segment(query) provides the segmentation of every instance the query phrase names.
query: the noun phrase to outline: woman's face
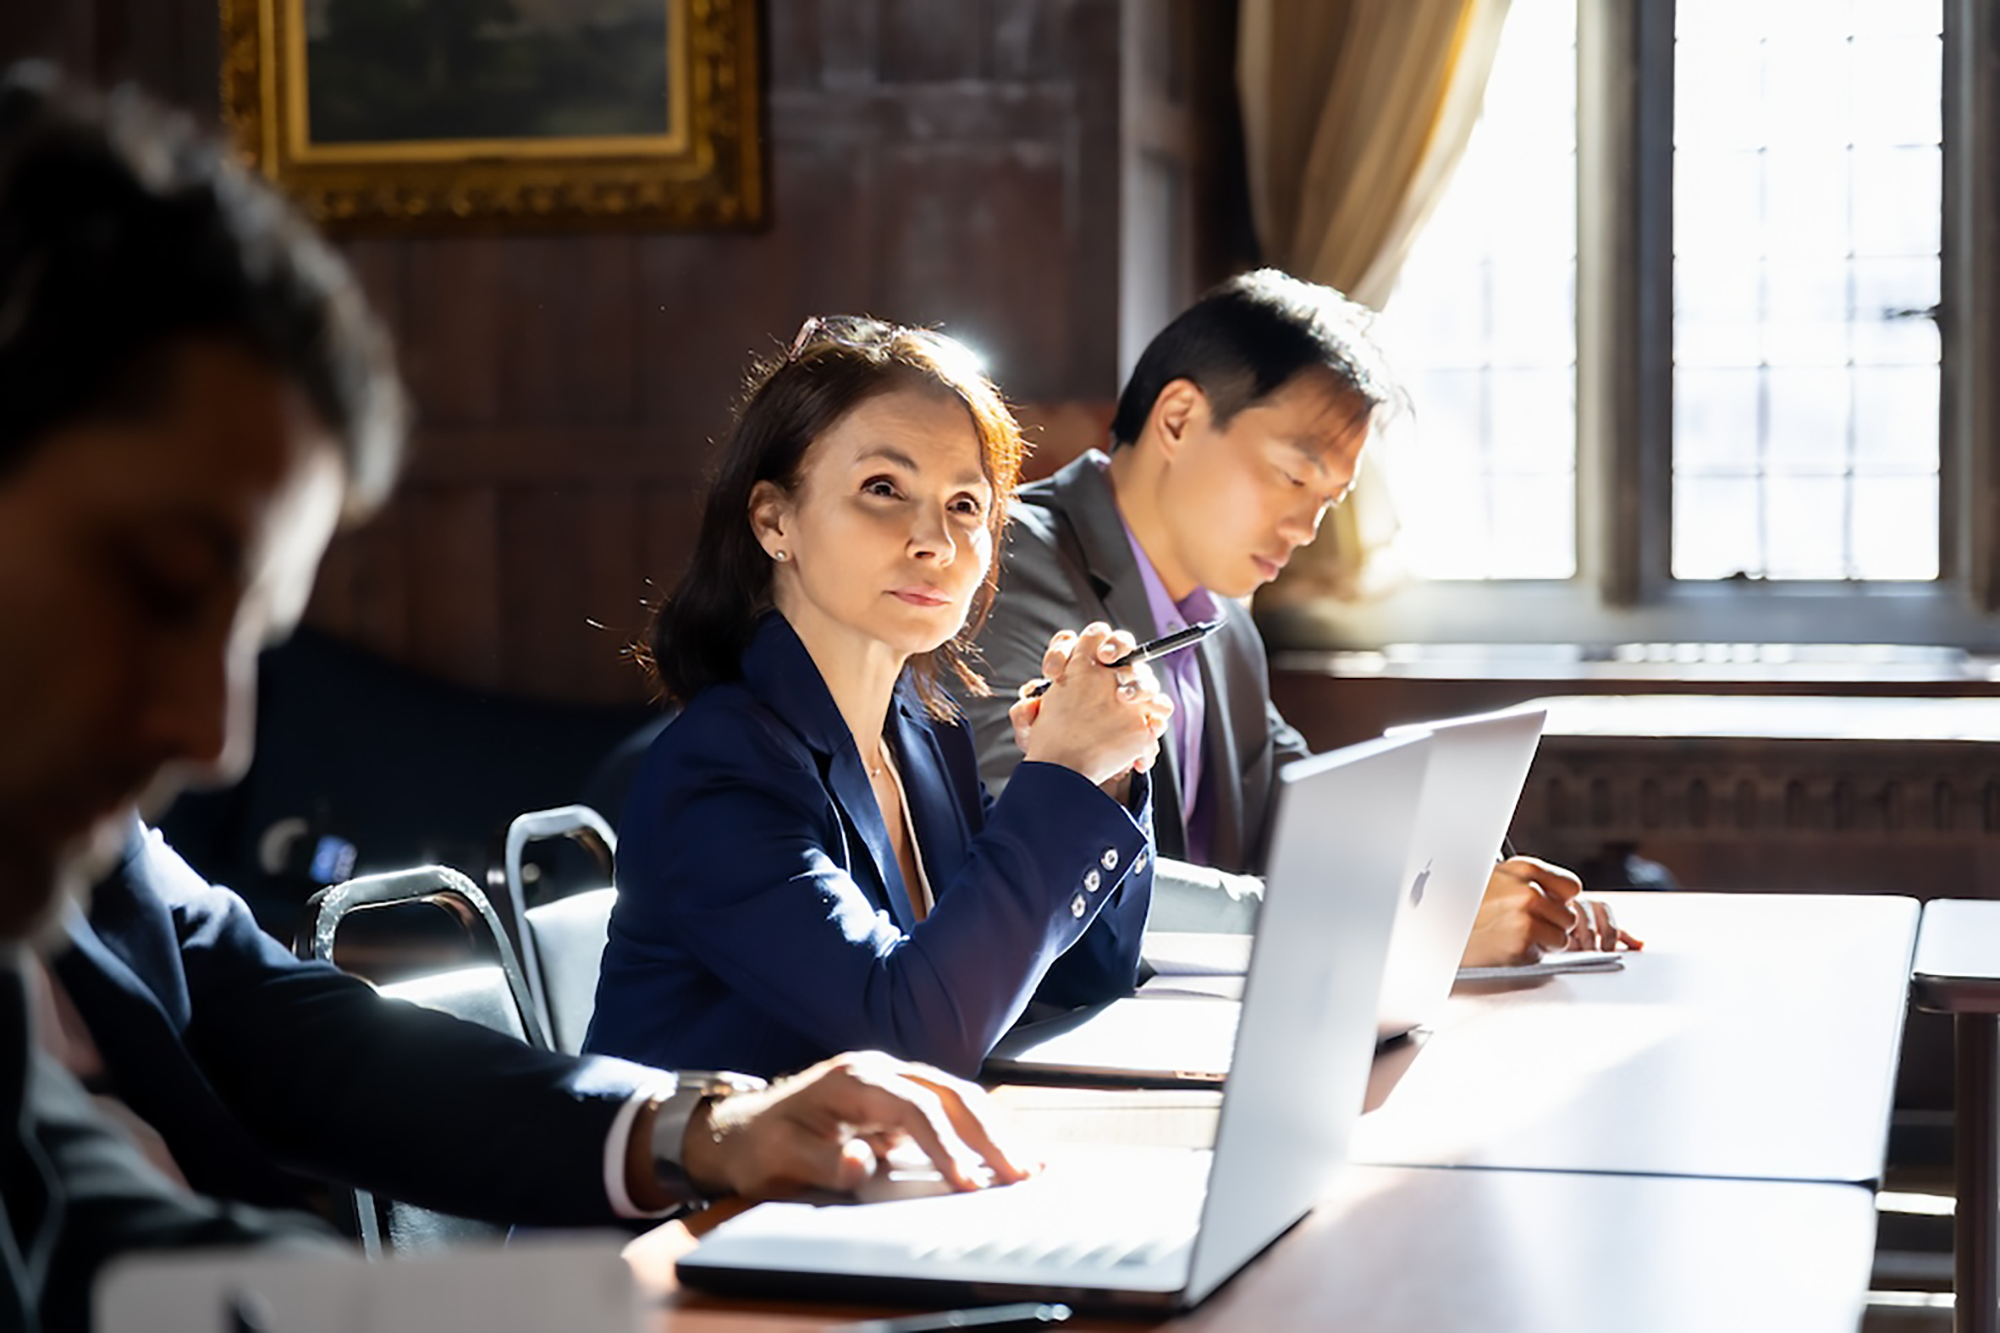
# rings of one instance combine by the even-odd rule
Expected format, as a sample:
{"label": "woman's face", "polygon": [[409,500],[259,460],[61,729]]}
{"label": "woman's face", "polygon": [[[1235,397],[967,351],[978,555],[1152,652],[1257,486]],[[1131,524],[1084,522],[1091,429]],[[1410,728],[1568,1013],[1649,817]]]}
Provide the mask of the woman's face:
{"label": "woman's face", "polygon": [[792,494],[766,484],[753,496],[751,516],[759,541],[774,559],[774,599],[780,611],[808,643],[843,642],[850,650],[885,648],[901,659],[937,648],[958,633],[993,557],[987,521],[993,498],[972,418],[963,404],[951,395],[904,389],[866,399],[809,447]]}

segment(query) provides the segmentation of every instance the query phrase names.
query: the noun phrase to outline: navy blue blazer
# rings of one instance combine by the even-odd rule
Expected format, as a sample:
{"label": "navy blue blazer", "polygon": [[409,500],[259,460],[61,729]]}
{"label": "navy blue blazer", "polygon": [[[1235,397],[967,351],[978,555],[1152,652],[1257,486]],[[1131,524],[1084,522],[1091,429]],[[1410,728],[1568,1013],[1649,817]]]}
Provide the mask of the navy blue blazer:
{"label": "navy blue blazer", "polygon": [[875,1048],[970,1075],[1043,984],[1041,998],[1068,1006],[1131,992],[1152,885],[1149,790],[1143,777],[1134,783],[1134,813],[1070,768],[1024,762],[999,802],[985,796],[968,727],[932,720],[907,688],[899,690],[887,727],[936,907],[917,923],[859,751],[810,655],[780,615],[764,618],[743,660],[743,679],[704,690],[654,744],[638,774],[620,826],[615,903],[587,1048],[680,1068],[719,1067],[775,1076],[844,1050]]}
{"label": "navy blue blazer", "polygon": [[582,1225],[616,1220],[603,1183],[605,1142],[620,1106],[657,1075],[619,1061],[558,1056],[437,1013],[382,999],[368,984],[324,964],[302,962],[260,929],[242,899],[201,879],[159,836],[136,825],[121,864],[93,893],[87,916],[69,912],[69,944],[51,964],[102,1054],[111,1091],[159,1131],[193,1189],[210,1196],[268,1206],[298,1206],[303,1176],[371,1190],[427,1207],[503,1223]]}

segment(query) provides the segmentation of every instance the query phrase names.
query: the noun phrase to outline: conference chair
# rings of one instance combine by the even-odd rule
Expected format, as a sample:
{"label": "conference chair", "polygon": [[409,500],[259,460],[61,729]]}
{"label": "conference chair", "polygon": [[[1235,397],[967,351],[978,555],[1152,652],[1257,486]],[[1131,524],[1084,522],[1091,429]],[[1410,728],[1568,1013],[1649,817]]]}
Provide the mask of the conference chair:
{"label": "conference chair", "polygon": [[[579,1053],[592,1016],[600,963],[616,893],[611,882],[617,837],[596,810],[581,804],[525,813],[511,822],[506,837],[500,877],[524,960],[537,1012],[557,1051]],[[524,881],[523,860],[526,848],[534,842],[563,837],[578,843],[594,860],[603,886],[530,906],[532,895]]]}
{"label": "conference chair", "polygon": [[[425,903],[454,917],[489,962],[447,969],[382,985],[381,994],[441,1011],[514,1037],[538,1049],[550,1049],[525,973],[500,919],[484,893],[459,871],[437,865],[361,877],[319,891],[306,903],[304,924],[294,946],[298,957],[333,962],[341,923],[355,913]],[[425,1209],[355,1189],[353,1196],[356,1231],[369,1258],[381,1257],[385,1241],[392,1251],[407,1252],[502,1237],[505,1227]]]}

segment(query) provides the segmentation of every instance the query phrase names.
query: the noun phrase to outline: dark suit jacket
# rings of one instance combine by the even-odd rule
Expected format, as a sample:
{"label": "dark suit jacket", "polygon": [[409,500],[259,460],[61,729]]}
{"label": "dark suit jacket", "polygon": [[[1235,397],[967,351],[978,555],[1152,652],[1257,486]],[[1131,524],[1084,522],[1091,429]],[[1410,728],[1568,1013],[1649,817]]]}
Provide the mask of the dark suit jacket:
{"label": "dark suit jacket", "polygon": [[652,1074],[621,1062],[546,1054],[485,1029],[380,997],[366,984],[327,965],[301,962],[260,930],[240,897],[202,881],[159,837],[136,826],[121,867],[93,893],[87,920],[71,912],[68,949],[53,960],[53,968],[101,1051],[113,1092],[160,1132],[191,1185],[204,1194],[270,1206],[300,1201],[296,1172],[456,1214],[503,1222],[574,1226],[615,1220],[603,1183],[605,1141],[619,1108]]}
{"label": "dark suit jacket", "polygon": [[138,1249],[282,1243],[337,1245],[325,1227],[309,1217],[268,1213],[196,1197],[160,1176],[121,1132],[101,1120],[85,1092],[57,1065],[33,1048],[33,1027],[17,946],[0,946],[0,1267],[8,1286],[0,1295],[0,1331],[84,1333],[90,1326],[90,1291],[101,1266],[120,1253]]}
{"label": "dark suit jacket", "polygon": [[[979,741],[982,775],[990,789],[1000,791],[1021,759],[1006,716],[1012,687],[1039,674],[1044,650],[1052,633],[1101,619],[1144,640],[1158,635],[1141,576],[1098,453],[1094,450],[1045,480],[1022,488],[1013,511],[996,604],[978,642],[997,695],[966,706]],[[1279,766],[1312,753],[1301,735],[1284,720],[1270,700],[1268,663],[1261,638],[1246,609],[1230,605],[1224,627],[1195,648],[1206,697],[1203,779],[1214,814],[1209,861],[1224,871],[1263,873]],[[1187,854],[1178,774],[1171,753],[1165,747],[1155,769],[1155,838],[1161,856],[1184,860]]]}
{"label": "dark suit jacket", "polygon": [[[777,1075],[845,1049],[878,1048],[970,1075],[1049,972],[1043,998],[1072,1005],[1131,991],[1152,881],[1143,780],[1135,784],[1135,815],[1069,768],[1024,763],[1005,799],[992,803],[979,785],[969,729],[931,720],[908,692],[899,692],[887,725],[936,909],[918,924],[855,742],[811,658],[786,621],[774,613],[765,618],[743,660],[743,680],[706,689],[657,740],[640,771],[620,828],[615,906],[587,1047],[683,1068],[714,1066]],[[1102,923],[1086,952],[1063,958],[1095,919]]]}

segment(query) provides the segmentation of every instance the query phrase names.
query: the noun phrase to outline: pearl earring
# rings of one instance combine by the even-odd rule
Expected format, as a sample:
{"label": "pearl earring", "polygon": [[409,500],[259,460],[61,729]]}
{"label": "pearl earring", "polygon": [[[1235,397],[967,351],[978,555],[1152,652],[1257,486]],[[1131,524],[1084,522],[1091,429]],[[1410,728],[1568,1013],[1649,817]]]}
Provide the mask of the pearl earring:
{"label": "pearl earring", "polygon": [[783,550],[779,550],[772,553],[774,560],[781,562],[789,560],[789,553]]}

